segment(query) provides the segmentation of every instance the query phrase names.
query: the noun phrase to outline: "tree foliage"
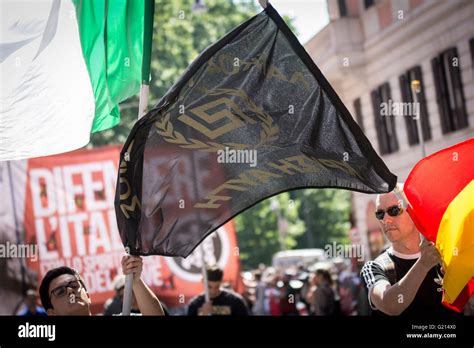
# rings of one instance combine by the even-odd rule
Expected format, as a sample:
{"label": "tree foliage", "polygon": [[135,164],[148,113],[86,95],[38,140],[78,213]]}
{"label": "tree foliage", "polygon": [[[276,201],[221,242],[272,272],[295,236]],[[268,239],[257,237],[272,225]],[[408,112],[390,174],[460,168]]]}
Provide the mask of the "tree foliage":
{"label": "tree foliage", "polygon": [[261,202],[237,216],[234,220],[237,232],[241,261],[245,269],[256,268],[260,263],[271,264],[273,254],[281,250],[293,249],[297,244],[297,237],[304,233],[305,229],[305,224],[299,215],[301,201],[291,199],[289,191],[281,194]]}
{"label": "tree foliage", "polygon": [[348,243],[348,231],[350,227],[349,219],[350,211],[350,192],[339,189],[305,189],[291,192],[293,199],[301,201],[301,208],[299,211],[300,218],[306,223],[306,232],[297,239],[297,248],[323,248],[334,241],[338,243]]}
{"label": "tree foliage", "polygon": [[[283,249],[323,248],[332,242],[347,243],[348,237],[350,206],[350,195],[348,191],[333,189],[304,189],[283,193],[270,199],[265,200],[240,214],[235,219],[240,251],[240,256],[244,269],[256,268],[260,263],[270,265],[274,254]],[[288,226],[283,247],[280,242],[280,235],[278,221],[278,214],[287,220]],[[272,208],[272,200],[277,200],[279,204]]]}

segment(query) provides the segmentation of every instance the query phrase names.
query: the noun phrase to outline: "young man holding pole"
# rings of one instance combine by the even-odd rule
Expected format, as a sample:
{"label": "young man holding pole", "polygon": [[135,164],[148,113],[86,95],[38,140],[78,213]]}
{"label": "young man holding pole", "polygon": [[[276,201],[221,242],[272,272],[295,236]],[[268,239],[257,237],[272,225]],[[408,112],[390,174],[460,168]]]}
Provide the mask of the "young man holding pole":
{"label": "young man holding pole", "polygon": [[[63,266],[51,270],[47,272],[42,281],[39,290],[42,303],[48,315],[91,315],[90,307],[91,301],[89,294],[81,277],[76,270]],[[146,315],[165,315],[160,302],[156,296],[140,277],[143,265],[142,258],[137,256],[124,256],[122,259],[122,268],[124,275],[133,274],[133,289],[141,314]]]}

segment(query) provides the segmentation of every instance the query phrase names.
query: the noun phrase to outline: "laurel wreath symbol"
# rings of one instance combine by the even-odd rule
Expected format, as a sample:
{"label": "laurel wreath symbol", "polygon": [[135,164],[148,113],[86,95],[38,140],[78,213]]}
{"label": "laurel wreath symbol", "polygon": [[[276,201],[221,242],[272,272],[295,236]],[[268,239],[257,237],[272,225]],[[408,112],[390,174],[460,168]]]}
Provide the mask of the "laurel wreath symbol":
{"label": "laurel wreath symbol", "polygon": [[194,149],[206,152],[216,152],[219,150],[224,150],[226,146],[238,150],[265,145],[277,139],[279,130],[278,125],[274,123],[273,118],[260,108],[247,96],[245,92],[226,88],[220,88],[211,90],[201,87],[200,90],[210,95],[218,95],[227,94],[240,97],[244,102],[249,110],[255,113],[261,122],[262,129],[260,133],[260,141],[255,145],[232,143],[224,143],[222,144],[210,141],[202,141],[192,138],[186,138],[179,132],[174,130],[174,127],[170,119],[170,113],[167,113],[161,120],[157,120],[154,125],[158,134],[162,136],[164,140],[170,143],[179,145],[181,148]]}

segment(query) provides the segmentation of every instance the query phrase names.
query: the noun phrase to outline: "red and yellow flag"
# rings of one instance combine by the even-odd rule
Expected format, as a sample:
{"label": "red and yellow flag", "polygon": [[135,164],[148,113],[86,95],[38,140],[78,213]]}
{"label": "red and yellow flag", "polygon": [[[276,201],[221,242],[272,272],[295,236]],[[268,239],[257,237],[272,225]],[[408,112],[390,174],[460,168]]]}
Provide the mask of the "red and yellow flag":
{"label": "red and yellow flag", "polygon": [[443,287],[444,291],[443,302],[446,306],[460,311],[467,302],[474,291],[474,138],[442,150],[427,157],[418,162],[409,174],[404,187],[404,191],[411,206],[408,211],[420,232],[428,239],[434,242],[441,255],[444,271]]}

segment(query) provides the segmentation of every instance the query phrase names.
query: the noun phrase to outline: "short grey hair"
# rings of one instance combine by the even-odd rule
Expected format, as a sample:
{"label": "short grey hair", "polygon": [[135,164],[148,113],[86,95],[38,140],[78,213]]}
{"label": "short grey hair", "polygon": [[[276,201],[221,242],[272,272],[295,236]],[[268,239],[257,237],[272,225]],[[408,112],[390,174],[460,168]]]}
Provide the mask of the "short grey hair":
{"label": "short grey hair", "polygon": [[[408,202],[404,194],[404,183],[397,183],[397,184],[394,190],[389,193],[394,193],[397,197],[398,199],[402,201],[402,204],[405,209],[408,204]],[[380,204],[380,197],[383,195],[388,194],[386,193],[382,194],[377,194],[375,202],[375,206],[378,207]]]}

